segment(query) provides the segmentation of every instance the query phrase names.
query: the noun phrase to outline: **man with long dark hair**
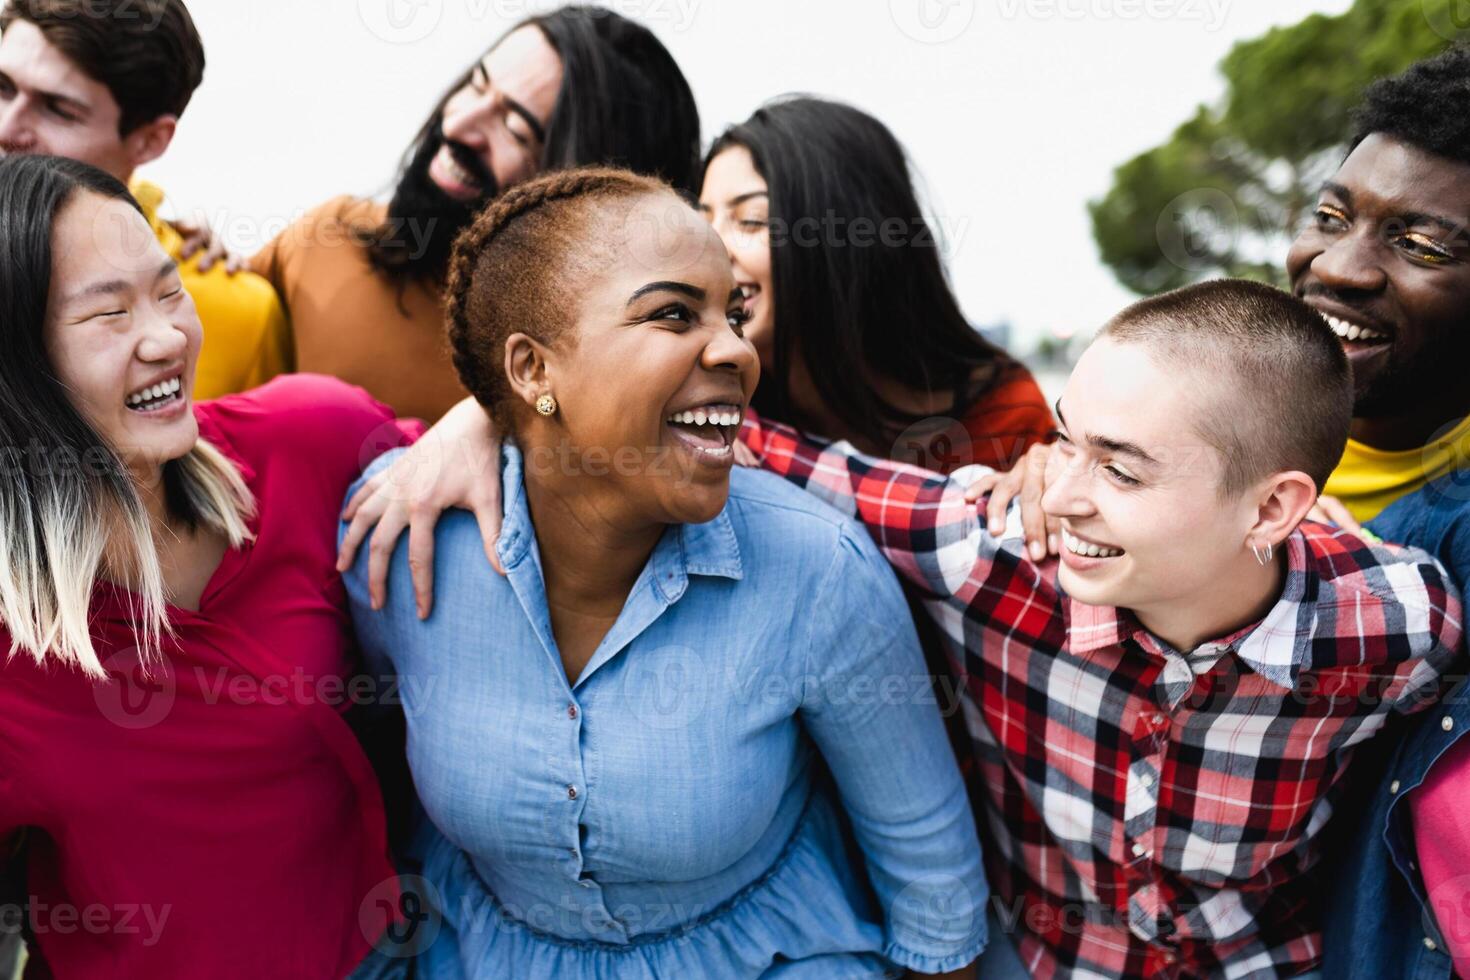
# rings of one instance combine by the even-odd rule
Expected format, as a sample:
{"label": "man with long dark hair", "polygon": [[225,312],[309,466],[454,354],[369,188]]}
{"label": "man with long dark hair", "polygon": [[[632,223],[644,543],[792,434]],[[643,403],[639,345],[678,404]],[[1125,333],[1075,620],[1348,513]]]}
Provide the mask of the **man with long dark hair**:
{"label": "man with long dark hair", "polygon": [[362,386],[403,414],[434,420],[465,396],[443,341],[441,290],[451,244],[480,208],[504,189],[546,170],[589,164],[617,165],[664,179],[679,190],[693,193],[698,178],[699,122],[691,91],[671,56],[650,31],[608,10],[572,5],[520,22],[459,78],[435,108],[408,151],[389,204],[341,196],[306,214],[252,260],[252,267],[272,281],[290,311],[297,369],[334,375]]}

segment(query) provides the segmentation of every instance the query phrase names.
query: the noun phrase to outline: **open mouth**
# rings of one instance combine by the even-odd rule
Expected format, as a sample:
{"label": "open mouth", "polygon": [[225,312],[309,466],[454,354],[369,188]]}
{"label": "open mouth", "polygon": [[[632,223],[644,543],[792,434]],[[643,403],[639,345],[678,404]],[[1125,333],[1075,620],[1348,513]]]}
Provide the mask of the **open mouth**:
{"label": "open mouth", "polygon": [[1114,558],[1122,556],[1125,552],[1121,549],[1110,547],[1086,540],[1072,533],[1064,527],[1062,531],[1062,538],[1065,548],[1073,554],[1087,558]]}
{"label": "open mouth", "polygon": [[725,403],[714,403],[670,414],[665,422],[680,441],[691,450],[712,462],[717,462],[732,458],[732,448],[743,420],[742,406]]}
{"label": "open mouth", "polygon": [[125,401],[128,410],[140,414],[150,414],[160,412],[183,401],[182,376],[176,376],[162,382],[143,388],[128,395]]}
{"label": "open mouth", "polygon": [[1342,342],[1345,348],[1351,351],[1390,344],[1393,338],[1386,333],[1319,310],[1319,314],[1324,318],[1333,332]]}
{"label": "open mouth", "polygon": [[750,283],[742,283],[738,284],[743,297],[743,309],[748,314],[752,313],[755,305],[756,299],[761,291],[760,286]]}
{"label": "open mouth", "polygon": [[493,189],[494,181],[482,161],[467,148],[455,143],[446,141],[435,158],[434,164],[440,175],[454,186],[441,188],[453,197],[468,199],[482,197]]}

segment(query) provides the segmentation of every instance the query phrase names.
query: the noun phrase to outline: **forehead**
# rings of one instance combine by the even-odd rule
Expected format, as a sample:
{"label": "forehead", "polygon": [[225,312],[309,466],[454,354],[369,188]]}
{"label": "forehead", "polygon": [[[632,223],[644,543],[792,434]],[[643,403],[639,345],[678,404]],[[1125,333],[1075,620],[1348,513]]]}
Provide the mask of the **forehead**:
{"label": "forehead", "polygon": [[512,98],[538,113],[544,121],[554,106],[562,83],[563,69],[561,58],[538,27],[527,25],[512,32],[500,41],[484,58],[482,62],[495,85],[503,90]]}
{"label": "forehead", "polygon": [[65,290],[85,287],[89,282],[118,279],[151,281],[168,258],[145,219],[126,202],[87,192],[78,192],[59,213],[53,229],[53,285]]}
{"label": "forehead", "polygon": [[644,195],[620,208],[606,211],[603,232],[617,260],[608,267],[608,284],[620,290],[631,290],[650,282],[663,280],[685,282],[708,290],[710,302],[723,305],[734,285],[728,254],[717,233],[695,210],[673,193]]}
{"label": "forehead", "polygon": [[1102,338],[1092,344],[1078,361],[1060,401],[1069,437],[1076,443],[1095,435],[1138,445],[1160,462],[1197,452],[1202,446],[1194,424],[1200,412],[1209,411],[1209,386],[1198,373],[1161,365],[1145,346]]}
{"label": "forehead", "polygon": [[1337,172],[1333,180],[1351,192],[1356,207],[1389,213],[1419,212],[1441,215],[1470,224],[1470,165],[1438,156],[1383,134],[1372,134],[1356,147]]}
{"label": "forehead", "polygon": [[768,191],[767,183],[757,170],[750,152],[746,147],[736,144],[725,148],[713,158],[706,170],[701,195],[702,203],[724,203],[724,199],[742,195],[755,191]]}
{"label": "forehead", "polygon": [[18,84],[91,101],[100,97],[111,98],[106,86],[92,78],[50,42],[36,25],[26,20],[16,20],[0,36],[0,69]]}

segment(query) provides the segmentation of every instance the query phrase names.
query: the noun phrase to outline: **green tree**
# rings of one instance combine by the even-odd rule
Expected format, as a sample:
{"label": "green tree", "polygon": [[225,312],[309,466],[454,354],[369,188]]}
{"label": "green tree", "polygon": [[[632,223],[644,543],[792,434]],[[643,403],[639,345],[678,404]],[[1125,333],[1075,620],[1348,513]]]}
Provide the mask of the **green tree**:
{"label": "green tree", "polygon": [[1325,180],[1340,161],[1351,133],[1351,114],[1367,85],[1470,36],[1470,0],[1357,0],[1351,9],[1338,16],[1313,15],[1301,22],[1235,45],[1219,66],[1228,88],[1220,105],[1203,106],[1164,143],[1137,156],[1116,168],[1112,187],[1104,197],[1089,204],[1095,238],[1103,260],[1123,285],[1140,294],[1154,293],[1219,275],[1242,276],[1282,284],[1281,256]]}

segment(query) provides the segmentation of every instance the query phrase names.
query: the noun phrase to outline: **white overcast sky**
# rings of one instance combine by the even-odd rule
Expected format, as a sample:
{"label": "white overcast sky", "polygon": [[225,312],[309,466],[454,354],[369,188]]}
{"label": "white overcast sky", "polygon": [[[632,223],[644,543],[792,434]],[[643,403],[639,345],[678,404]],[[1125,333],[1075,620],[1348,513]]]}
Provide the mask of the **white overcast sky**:
{"label": "white overcast sky", "polygon": [[[1341,13],[1351,0],[600,0],[651,27],[676,57],[698,100],[706,142],[771,96],[798,91],[846,100],[880,117],[907,147],[948,243],[950,270],[968,315],[979,324],[1011,320],[1021,349],[1054,329],[1088,333],[1132,298],[1097,260],[1085,204],[1106,191],[1114,166],[1162,140],[1202,102],[1217,101],[1225,87],[1214,67],[1234,42],[1318,12]],[[401,153],[445,86],[516,20],[556,5],[542,0],[187,0],[207,47],[208,71],[167,156],[141,172],[165,186],[176,213],[202,210],[234,249],[248,253],[306,207],[340,193],[379,195],[388,187]]]}

